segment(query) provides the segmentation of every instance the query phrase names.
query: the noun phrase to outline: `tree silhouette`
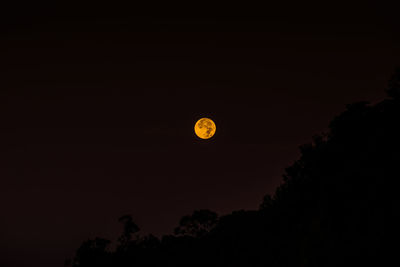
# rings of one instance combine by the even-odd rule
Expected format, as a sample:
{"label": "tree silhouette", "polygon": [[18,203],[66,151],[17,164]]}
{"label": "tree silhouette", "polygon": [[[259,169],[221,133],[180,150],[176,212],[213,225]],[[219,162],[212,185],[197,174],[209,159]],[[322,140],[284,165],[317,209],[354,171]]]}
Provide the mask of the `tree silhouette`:
{"label": "tree silhouette", "polygon": [[80,247],[77,251],[72,266],[76,267],[81,266],[93,267],[96,266],[110,266],[111,262],[111,253],[107,249],[111,241],[101,238],[96,238],[93,240],[88,240],[82,243]]}
{"label": "tree silhouette", "polygon": [[120,217],[118,221],[122,223],[123,223],[123,231],[122,235],[118,238],[119,244],[120,242],[119,248],[122,249],[126,249],[128,248],[132,241],[132,235],[140,231],[140,228],[134,223],[132,218],[131,215],[125,215]]}
{"label": "tree silhouette", "polygon": [[346,110],[332,120],[327,133],[314,136],[311,143],[300,146],[301,157],[285,170],[282,183],[272,196],[266,194],[258,210],[248,211],[235,211],[230,214],[219,217],[214,212],[207,210],[196,210],[190,215],[182,217],[174,235],[166,235],[159,239],[151,235],[132,238],[140,230],[129,215],[119,218],[125,227],[119,241],[119,246],[113,253],[107,250],[109,240],[99,239],[85,241],[77,251],[73,264],[77,267],[94,266],[258,266],[284,267],[301,266],[305,267],[370,266],[393,266],[398,265],[397,246],[391,245],[397,241],[400,201],[398,192],[400,175],[400,100],[400,68],[393,76],[386,91],[389,98],[374,105],[364,102],[358,102],[346,106]]}
{"label": "tree silhouette", "polygon": [[396,99],[400,99],[400,67],[398,67],[395,71],[395,72],[389,81],[388,87],[386,90],[386,92],[388,96]]}
{"label": "tree silhouette", "polygon": [[216,224],[218,219],[218,215],[214,212],[209,210],[203,209],[201,210],[195,210],[192,215],[188,215],[181,218],[179,225],[174,231],[176,235],[186,235],[194,237],[201,237],[208,233]]}

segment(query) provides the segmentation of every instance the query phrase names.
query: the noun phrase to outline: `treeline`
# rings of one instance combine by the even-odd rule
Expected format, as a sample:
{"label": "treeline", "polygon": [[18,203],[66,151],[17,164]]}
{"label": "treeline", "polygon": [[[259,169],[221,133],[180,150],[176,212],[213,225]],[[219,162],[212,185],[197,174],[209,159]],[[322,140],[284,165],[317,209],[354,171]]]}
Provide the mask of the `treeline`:
{"label": "treeline", "polygon": [[240,210],[221,217],[209,210],[196,210],[190,215],[184,216],[173,234],[164,236],[160,239],[152,235],[140,235],[140,230],[129,215],[124,216],[119,219],[124,227],[115,250],[109,250],[110,241],[101,238],[85,241],[77,251],[75,257],[69,264],[75,267],[104,266],[277,266],[333,266],[394,266],[399,261],[397,257],[398,245],[396,245],[400,210],[399,199],[400,157],[400,69],[398,69],[389,82],[386,99],[374,105],[364,102],[348,105],[346,110],[331,121],[328,132],[314,137],[313,142],[300,147],[301,156],[294,164],[286,169],[282,182],[273,196],[266,195],[258,210],[250,211]]}

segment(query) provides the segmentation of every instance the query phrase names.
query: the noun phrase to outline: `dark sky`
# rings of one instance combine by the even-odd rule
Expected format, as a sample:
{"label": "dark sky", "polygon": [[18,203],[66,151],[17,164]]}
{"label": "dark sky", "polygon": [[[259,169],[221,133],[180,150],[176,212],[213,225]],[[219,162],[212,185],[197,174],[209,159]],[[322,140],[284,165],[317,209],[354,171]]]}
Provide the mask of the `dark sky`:
{"label": "dark sky", "polygon": [[[273,6],[226,6],[222,5],[176,6],[81,6],[56,5],[5,6],[1,9],[0,72],[0,265],[5,267],[34,266],[60,266],[86,238],[98,236],[113,238],[121,232],[117,217],[130,213],[145,233],[170,234],[182,216],[191,213],[194,209],[207,208],[223,214],[240,209],[257,209],[265,193],[272,193],[280,182],[283,170],[297,158],[299,145],[310,141],[313,135],[326,130],[330,120],[344,109],[345,104],[363,100],[374,102],[383,99],[385,86],[395,66],[400,64],[400,33],[396,7],[370,1],[354,2],[313,2],[296,1]],[[217,124],[217,133],[210,141],[196,139],[193,129],[195,121],[204,116],[212,118]]]}

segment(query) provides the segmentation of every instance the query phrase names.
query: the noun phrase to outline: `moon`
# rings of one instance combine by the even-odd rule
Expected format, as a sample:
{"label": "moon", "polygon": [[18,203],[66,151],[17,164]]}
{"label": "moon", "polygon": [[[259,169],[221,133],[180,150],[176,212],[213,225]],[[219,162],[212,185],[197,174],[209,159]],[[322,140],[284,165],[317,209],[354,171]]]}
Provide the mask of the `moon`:
{"label": "moon", "polygon": [[212,137],[215,134],[216,130],[216,126],[214,122],[211,119],[207,118],[200,118],[196,123],[194,127],[194,130],[197,136],[202,139],[208,139]]}

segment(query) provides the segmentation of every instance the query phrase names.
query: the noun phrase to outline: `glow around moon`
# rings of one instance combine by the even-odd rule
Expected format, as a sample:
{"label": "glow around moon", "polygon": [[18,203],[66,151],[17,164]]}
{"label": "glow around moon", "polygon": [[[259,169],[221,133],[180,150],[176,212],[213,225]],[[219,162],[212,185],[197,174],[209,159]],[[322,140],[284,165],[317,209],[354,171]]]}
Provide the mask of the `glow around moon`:
{"label": "glow around moon", "polygon": [[215,134],[216,130],[216,126],[214,122],[211,119],[207,118],[200,118],[196,123],[194,127],[194,130],[197,136],[202,139],[208,139],[212,137]]}

